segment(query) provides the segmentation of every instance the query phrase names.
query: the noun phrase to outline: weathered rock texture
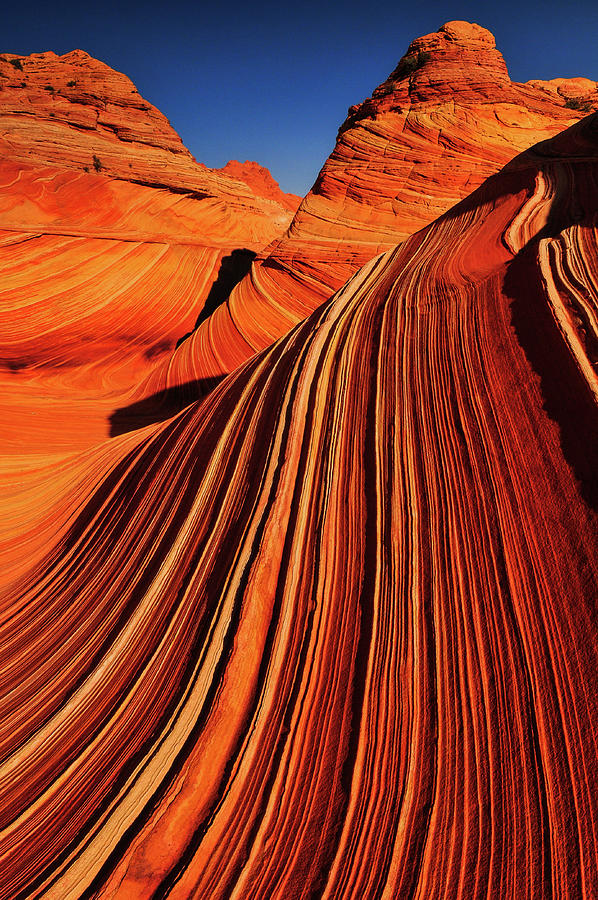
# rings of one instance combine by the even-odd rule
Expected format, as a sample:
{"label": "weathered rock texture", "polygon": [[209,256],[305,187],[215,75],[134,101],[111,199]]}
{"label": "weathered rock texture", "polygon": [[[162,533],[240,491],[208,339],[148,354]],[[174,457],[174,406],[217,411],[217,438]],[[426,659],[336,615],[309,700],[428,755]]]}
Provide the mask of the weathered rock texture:
{"label": "weathered rock texture", "polygon": [[284,204],[290,210],[295,213],[300,203],[302,198],[292,193],[283,193],[278,184],[274,179],[268,169],[253,161],[239,162],[235,160],[231,160],[221,169],[216,170],[248,184],[257,196],[268,198]]}
{"label": "weathered rock texture", "polygon": [[110,435],[113,410],[128,405],[159,360],[167,361],[178,340],[193,329],[224,261],[238,247],[258,251],[283,232],[291,217],[287,198],[261,169],[261,181],[269,187],[257,193],[246,182],[196,163],[164,116],[141,97],[130,80],[79,50],[62,56],[46,53],[28,57],[0,56],[0,413],[4,422],[0,472],[14,452],[34,458],[83,448]]}
{"label": "weathered rock texture", "polygon": [[[167,188],[224,200],[237,209],[261,210],[265,219],[279,219],[278,226],[287,223],[287,197],[280,190],[256,195],[244,179],[238,179],[221,170],[211,170],[196,162],[164,115],[141,96],[130,79],[79,49],[61,56],[49,52],[23,57],[7,54],[0,55],[0,157],[39,164],[54,164],[103,174],[115,178]],[[283,211],[262,202],[266,196]]]}
{"label": "weathered rock texture", "polygon": [[204,323],[178,353],[169,369],[169,379],[203,377],[228,371],[284,333],[327,298],[368,259],[420,229],[465,196],[522,150],[559,132],[598,107],[597,83],[582,78],[512,83],[492,34],[478,25],[450,21],[437,32],[415,40],[388,79],[374,91],[372,97],[351,109],[339,132],[336,147],[298,211],[286,236],[257,259],[252,271],[210,321]]}
{"label": "weathered rock texture", "polygon": [[252,900],[371,897],[590,899],[598,895],[596,722],[598,713],[597,347],[598,333],[598,117],[594,116],[520,157],[434,224],[367,264],[341,291],[274,346],[232,373],[207,397],[163,424],[125,435],[56,468],[64,492],[43,529],[46,553],[15,541],[12,552],[32,565],[1,603],[2,675],[0,682],[0,897],[57,900],[159,897]]}

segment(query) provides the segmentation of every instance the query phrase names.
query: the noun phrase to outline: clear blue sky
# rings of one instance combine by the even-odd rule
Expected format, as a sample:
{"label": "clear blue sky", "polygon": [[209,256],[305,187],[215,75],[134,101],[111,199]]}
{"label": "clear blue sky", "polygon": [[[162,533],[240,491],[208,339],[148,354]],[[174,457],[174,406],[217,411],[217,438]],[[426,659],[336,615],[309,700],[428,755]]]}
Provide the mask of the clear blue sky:
{"label": "clear blue sky", "polygon": [[598,0],[476,2],[472,0],[425,0],[421,3],[380,0],[326,4],[325,0],[279,0],[275,2],[135,2],[104,0],[45,3],[24,1],[3,4],[0,50],[26,54],[48,50],[63,53],[80,47],[133,79],[141,93],[167,116],[195,157],[211,167],[223,166],[229,159],[254,159],[268,167],[284,189],[305,194],[334,144],[336,133],[350,105],[364,99],[390,73],[412,39],[429,32],[451,19],[471,20],[492,30],[514,80],[582,75],[598,81]]}

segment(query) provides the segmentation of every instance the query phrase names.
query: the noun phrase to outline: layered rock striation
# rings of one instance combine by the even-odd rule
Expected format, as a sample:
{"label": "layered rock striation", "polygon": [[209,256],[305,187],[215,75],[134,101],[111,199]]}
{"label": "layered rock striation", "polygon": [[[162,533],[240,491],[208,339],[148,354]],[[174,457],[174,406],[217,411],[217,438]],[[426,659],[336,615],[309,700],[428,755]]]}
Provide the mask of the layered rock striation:
{"label": "layered rock striation", "polygon": [[270,193],[255,193],[244,178],[239,179],[222,170],[211,170],[194,159],[164,115],[142,97],[130,79],[80,49],[60,56],[50,52],[21,57],[11,54],[0,54],[0,156],[15,161],[63,166],[181,192],[225,200],[234,207],[261,210],[264,218],[274,219],[278,212],[280,226],[286,224],[288,199],[272,180]]}
{"label": "layered rock striation", "polygon": [[352,107],[339,133],[335,149],[323,167],[314,186],[300,206],[287,234],[257,258],[250,275],[239,285],[230,298],[194,336],[191,345],[182,347],[169,370],[170,378],[204,377],[231,370],[254,352],[270,344],[337,290],[366,260],[417,231],[468,194],[520,152],[540,140],[553,136],[598,107],[597,83],[583,78],[532,81],[526,84],[513,83],[491,33],[478,25],[451,21],[437,32],[415,40],[388,79],[364,102]]}
{"label": "layered rock striation", "polygon": [[339,292],[281,340],[227,377],[209,396],[162,424],[120,437],[56,470],[65,483],[60,534],[46,530],[47,545],[0,603],[3,652],[0,699],[0,898],[52,898],[271,898],[428,897],[461,899],[507,897],[590,899],[598,894],[596,804],[598,530],[596,481],[598,290],[598,115],[521,155],[435,223],[366,264]]}
{"label": "layered rock striation", "polygon": [[287,198],[260,168],[261,191],[226,172],[212,171],[195,161],[165,117],[140,95],[130,79],[79,50],[60,56],[50,52],[30,56],[0,55],[0,370],[0,413],[6,424],[0,456],[0,478],[5,464],[12,473],[14,454],[45,466],[47,457],[84,448],[111,434],[110,415],[130,402],[158,362],[168,360],[178,341],[194,328],[225,260],[238,250],[255,253],[280,235],[291,219]]}

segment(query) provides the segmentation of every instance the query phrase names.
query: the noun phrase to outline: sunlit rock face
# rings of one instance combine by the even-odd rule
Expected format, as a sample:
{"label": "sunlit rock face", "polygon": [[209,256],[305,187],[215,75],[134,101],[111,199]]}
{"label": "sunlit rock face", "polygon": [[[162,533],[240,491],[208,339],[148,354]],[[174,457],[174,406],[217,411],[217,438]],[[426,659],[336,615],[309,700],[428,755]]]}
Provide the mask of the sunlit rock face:
{"label": "sunlit rock face", "polygon": [[491,33],[478,25],[451,21],[435,33],[416,39],[391,75],[362,103],[352,107],[339,132],[336,146],[299,209],[287,234],[256,260],[250,275],[241,282],[229,299],[177,354],[168,371],[169,379],[199,377],[230,371],[254,352],[270,344],[331,295],[368,259],[417,231],[468,194],[522,150],[563,130],[598,106],[597,83],[582,78],[535,81],[524,84],[513,83]]}
{"label": "sunlit rock face", "polygon": [[[239,179],[222,170],[211,170],[194,159],[164,115],[141,96],[130,79],[79,49],[61,56],[48,52],[22,57],[11,54],[0,54],[0,157],[39,164],[54,164],[102,174],[115,178],[192,193],[226,201],[239,210],[260,211],[265,218],[273,219],[276,215],[275,207],[263,203],[266,194],[255,194],[244,178]],[[286,209],[286,195],[273,188],[267,198]],[[279,209],[280,225],[289,220]]]}
{"label": "sunlit rock face", "polygon": [[295,213],[300,203],[302,198],[292,193],[283,193],[267,168],[254,161],[240,162],[236,160],[231,160],[222,168],[214,171],[223,173],[248,184],[257,196],[272,199],[286,206],[291,212]]}
{"label": "sunlit rock face", "polygon": [[42,527],[11,545],[22,571],[2,602],[0,897],[5,898],[239,898],[511,898],[589,900],[597,895],[598,547],[597,511],[598,421],[598,116],[593,116],[520,156],[432,225],[367,263],[344,287],[276,344],[253,358],[174,418],[118,437],[53,468],[63,488]]}
{"label": "sunlit rock face", "polygon": [[128,78],[79,50],[60,56],[50,52],[26,57],[0,55],[0,383],[0,414],[4,423],[0,467],[15,454],[44,465],[47,457],[84,448],[109,436],[113,412],[130,404],[155,366],[169,357],[179,340],[193,329],[226,259],[239,250],[255,253],[283,232],[291,218],[289,200],[261,168],[261,181],[269,186],[256,193],[249,184],[226,172],[212,171],[195,161],[165,117],[142,97]]}

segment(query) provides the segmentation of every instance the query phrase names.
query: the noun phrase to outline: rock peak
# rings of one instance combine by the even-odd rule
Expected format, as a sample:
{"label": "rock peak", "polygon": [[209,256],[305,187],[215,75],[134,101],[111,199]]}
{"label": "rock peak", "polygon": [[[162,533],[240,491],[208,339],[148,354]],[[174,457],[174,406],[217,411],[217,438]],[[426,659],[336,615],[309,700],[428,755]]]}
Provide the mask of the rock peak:
{"label": "rock peak", "polygon": [[501,67],[505,66],[502,56],[496,48],[496,42],[494,36],[490,31],[475,23],[455,20],[443,24],[438,31],[420,37],[411,42],[407,52],[407,56],[415,52],[429,51],[436,53],[445,58],[458,56],[463,56],[466,61],[475,64],[477,57],[486,58],[495,62],[500,61]]}
{"label": "rock peak", "polygon": [[231,159],[225,166],[217,171],[241,181],[250,186],[257,196],[275,200],[295,213],[302,199],[294,194],[283,192],[269,170],[255,161],[247,160],[243,162]]}
{"label": "rock peak", "polygon": [[475,23],[471,23],[464,21],[454,20],[456,21],[450,21],[441,26],[438,33],[445,35],[448,40],[473,46],[477,44],[485,47],[496,47],[496,42],[494,36],[490,31]]}
{"label": "rock peak", "polygon": [[411,42],[405,54],[387,80],[374,91],[373,98],[379,98],[395,92],[400,84],[407,86],[409,95],[418,99],[433,98],[440,92],[446,94],[462,93],[466,86],[469,93],[478,94],[481,90],[485,91],[488,85],[509,85],[510,81],[506,64],[496,45],[495,39],[491,32],[477,24],[463,21],[449,21],[441,26],[438,31],[419,37]]}

